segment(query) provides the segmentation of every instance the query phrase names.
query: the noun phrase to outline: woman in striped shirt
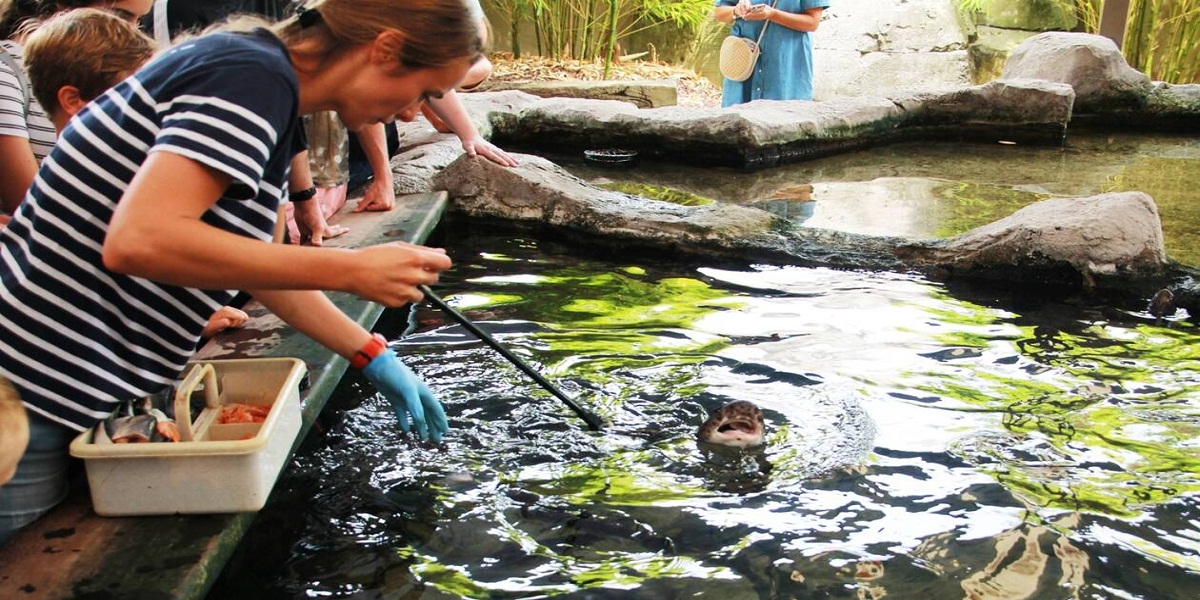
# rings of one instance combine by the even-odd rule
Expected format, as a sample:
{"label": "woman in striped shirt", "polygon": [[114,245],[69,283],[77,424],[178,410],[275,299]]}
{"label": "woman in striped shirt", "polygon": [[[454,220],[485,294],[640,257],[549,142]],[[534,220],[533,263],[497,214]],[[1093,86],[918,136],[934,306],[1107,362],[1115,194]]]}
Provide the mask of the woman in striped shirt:
{"label": "woman in striped shirt", "polygon": [[36,518],[64,496],[65,473],[54,470],[72,436],[107,417],[120,402],[155,392],[172,383],[189,359],[208,316],[239,290],[247,290],[288,324],[352,361],[393,405],[401,428],[437,442],[448,427],[443,409],[421,380],[378,338],[339,311],[321,290],[339,290],[392,307],[422,299],[418,285],[434,283],[451,262],[441,250],[397,242],[353,250],[269,244],[292,158],[303,146],[297,116],[320,110],[335,110],[348,129],[415,116],[422,102],[454,88],[482,52],[476,26],[459,0],[314,0],[301,13],[271,27],[209,34],[176,46],[86,106],[70,123],[42,166],[28,196],[0,237],[0,373],[13,383],[29,412],[31,442],[15,478],[0,490],[0,536]]}

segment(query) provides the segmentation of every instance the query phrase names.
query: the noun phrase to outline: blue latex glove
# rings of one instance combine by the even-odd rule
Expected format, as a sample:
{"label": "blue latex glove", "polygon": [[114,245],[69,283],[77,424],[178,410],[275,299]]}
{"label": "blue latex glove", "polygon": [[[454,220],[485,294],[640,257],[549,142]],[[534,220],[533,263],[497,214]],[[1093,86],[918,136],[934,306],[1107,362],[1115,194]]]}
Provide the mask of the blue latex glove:
{"label": "blue latex glove", "polygon": [[448,423],[443,407],[426,385],[393,351],[388,350],[373,359],[362,369],[363,373],[393,406],[398,421],[405,434],[410,431],[409,417],[419,439],[439,442],[448,429]]}

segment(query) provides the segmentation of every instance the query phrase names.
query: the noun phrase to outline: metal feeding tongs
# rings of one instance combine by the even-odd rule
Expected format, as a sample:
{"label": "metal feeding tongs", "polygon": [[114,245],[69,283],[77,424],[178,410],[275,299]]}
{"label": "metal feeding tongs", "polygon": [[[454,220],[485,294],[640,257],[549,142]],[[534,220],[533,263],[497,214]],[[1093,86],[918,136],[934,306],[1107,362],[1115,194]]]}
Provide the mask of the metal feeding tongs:
{"label": "metal feeding tongs", "polygon": [[561,400],[586,422],[591,430],[598,431],[602,429],[602,421],[600,417],[584,408],[521,359],[506,348],[486,332],[481,329],[465,316],[450,306],[426,285],[419,285],[419,289],[429,301],[450,316],[461,325],[499,353],[510,362],[530,377],[546,390]]}

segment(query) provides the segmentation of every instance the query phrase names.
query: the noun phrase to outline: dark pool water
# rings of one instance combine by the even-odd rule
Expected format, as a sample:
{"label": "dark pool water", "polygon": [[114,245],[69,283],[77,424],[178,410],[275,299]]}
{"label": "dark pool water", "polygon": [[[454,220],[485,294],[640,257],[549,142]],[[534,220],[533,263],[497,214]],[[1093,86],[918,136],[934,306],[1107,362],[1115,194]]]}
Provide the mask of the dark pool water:
{"label": "dark pool water", "polygon": [[[389,311],[379,325],[446,404],[453,430],[440,449],[404,442],[385,402],[354,374],[345,378],[210,598],[625,598],[1176,599],[1195,598],[1200,587],[1200,362],[1195,326],[1182,316],[1159,322],[1145,313],[1142,298],[1040,297],[1008,290],[953,288],[905,275],[743,265],[701,266],[677,263],[664,256],[621,257],[609,249],[572,247],[514,232],[451,223],[455,235],[444,241],[457,264],[438,287],[442,296],[575,397],[611,422],[603,433],[588,432],[570,410],[436,310]],[[752,399],[766,411],[771,442],[761,454],[705,453],[692,438],[706,411],[732,399]]]}

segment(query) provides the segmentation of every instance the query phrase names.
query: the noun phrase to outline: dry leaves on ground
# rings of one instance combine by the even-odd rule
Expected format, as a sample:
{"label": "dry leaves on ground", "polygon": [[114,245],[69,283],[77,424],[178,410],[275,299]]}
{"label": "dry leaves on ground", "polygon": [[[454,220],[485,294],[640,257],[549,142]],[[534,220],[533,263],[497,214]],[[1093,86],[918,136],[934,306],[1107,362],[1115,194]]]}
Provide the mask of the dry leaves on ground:
{"label": "dry leaves on ground", "polygon": [[[496,53],[489,56],[495,67],[488,82],[585,80],[604,81],[604,67],[601,61],[587,61],[568,59],[556,59],[538,56],[526,56],[515,60],[510,53]],[[657,62],[631,60],[612,64],[608,79],[667,79],[676,81],[679,106],[707,107],[720,106],[721,89],[693,70]]]}

